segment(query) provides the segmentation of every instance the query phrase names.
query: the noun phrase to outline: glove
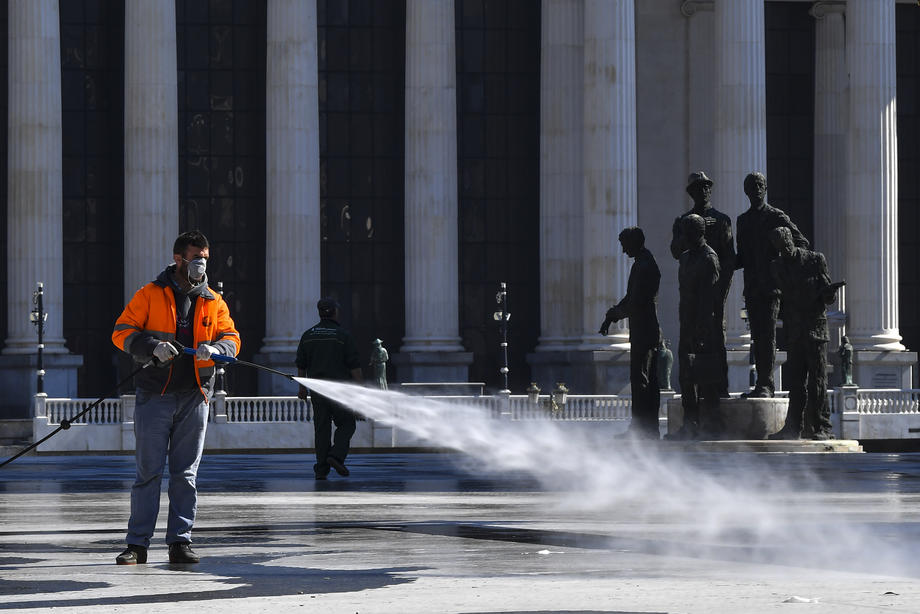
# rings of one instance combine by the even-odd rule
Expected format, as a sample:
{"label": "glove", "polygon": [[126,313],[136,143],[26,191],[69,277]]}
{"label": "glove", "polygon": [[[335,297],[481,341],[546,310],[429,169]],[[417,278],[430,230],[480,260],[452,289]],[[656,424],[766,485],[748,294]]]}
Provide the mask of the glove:
{"label": "glove", "polygon": [[608,334],[611,321],[607,319],[605,319],[601,326],[599,330],[599,334],[606,336]]}
{"label": "glove", "polygon": [[205,343],[201,343],[198,347],[195,355],[195,359],[199,361],[203,361],[210,360],[211,356],[220,352],[215,346],[209,345]]}
{"label": "glove", "polygon": [[172,360],[176,356],[178,355],[178,350],[171,344],[167,342],[161,342],[153,349],[153,355],[160,363],[164,364]]}

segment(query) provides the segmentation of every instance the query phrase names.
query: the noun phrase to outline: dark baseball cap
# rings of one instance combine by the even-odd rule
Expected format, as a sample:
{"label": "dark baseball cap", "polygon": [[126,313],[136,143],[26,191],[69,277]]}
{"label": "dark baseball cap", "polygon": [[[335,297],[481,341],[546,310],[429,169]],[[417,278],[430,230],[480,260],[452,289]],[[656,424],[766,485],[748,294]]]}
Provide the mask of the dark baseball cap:
{"label": "dark baseball cap", "polygon": [[324,297],[318,301],[317,308],[320,314],[332,314],[340,308],[339,303],[334,299],[330,297]]}

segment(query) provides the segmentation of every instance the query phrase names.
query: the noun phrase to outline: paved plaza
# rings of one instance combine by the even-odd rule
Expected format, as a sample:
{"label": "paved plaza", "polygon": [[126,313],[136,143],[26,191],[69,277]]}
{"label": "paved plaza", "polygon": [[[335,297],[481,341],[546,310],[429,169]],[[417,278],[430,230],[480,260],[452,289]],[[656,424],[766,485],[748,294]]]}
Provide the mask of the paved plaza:
{"label": "paved plaza", "polygon": [[[115,566],[114,557],[122,548],[133,476],[133,458],[124,456],[23,457],[0,472],[0,610],[31,612],[186,612],[190,611],[368,613],[376,612],[537,613],[562,612],[920,612],[920,563],[915,555],[920,535],[920,456],[868,454],[758,454],[697,451],[660,444],[655,454],[669,471],[687,470],[689,489],[677,494],[686,504],[623,484],[602,494],[545,486],[525,472],[494,473],[459,454],[360,454],[350,457],[351,477],[314,482],[309,455],[205,455],[199,476],[200,498],[194,546],[204,560],[197,566],[170,566],[163,541],[167,502],[165,497],[147,566]],[[722,508],[707,493],[729,493]],[[651,471],[637,455],[636,471]],[[622,454],[617,462],[630,463],[630,454]]]}

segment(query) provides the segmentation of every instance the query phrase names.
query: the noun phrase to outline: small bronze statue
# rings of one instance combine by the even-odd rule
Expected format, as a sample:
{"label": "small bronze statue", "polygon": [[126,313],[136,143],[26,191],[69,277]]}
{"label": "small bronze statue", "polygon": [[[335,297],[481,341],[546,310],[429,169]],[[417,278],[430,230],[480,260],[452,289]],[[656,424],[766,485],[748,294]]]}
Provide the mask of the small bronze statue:
{"label": "small bronze statue", "polygon": [[660,271],[652,254],[645,246],[645,235],[639,227],[629,227],[622,230],[618,237],[624,253],[634,259],[628,278],[626,295],[618,304],[609,309],[599,331],[603,336],[608,334],[610,324],[625,318],[629,318],[630,362],[630,376],[632,400],[632,421],[626,434],[631,437],[659,439],[658,413],[660,401],[660,393],[655,363],[661,335],[657,313],[657,297],[660,279]]}
{"label": "small bronze statue", "polygon": [[657,371],[659,388],[668,391],[672,390],[671,385],[671,378],[673,362],[673,353],[670,347],[670,343],[668,339],[663,339],[657,351]]}
{"label": "small bronze statue", "polygon": [[808,248],[809,242],[784,212],[766,203],[766,179],[761,173],[755,172],[747,175],[744,181],[744,190],[750,201],[750,208],[737,218],[737,243],[736,268],[744,269],[744,297],[752,338],[757,378],[754,389],[747,397],[772,397],[775,389],[773,378],[776,344],[776,322],[779,312],[780,292],[770,269],[771,263],[778,253],[769,240],[769,234],[774,228],[784,227],[790,230],[795,247]]}
{"label": "small bronze statue", "polygon": [[855,385],[852,378],[853,370],[853,348],[847,336],[843,336],[838,350],[838,355],[840,358],[841,370],[843,379],[842,386],[851,386]]}
{"label": "small bronze statue", "polygon": [[[713,312],[715,308],[720,271],[718,258],[714,250],[707,245],[705,237],[706,222],[701,216],[690,214],[681,220],[681,232],[687,248],[680,256],[678,275],[679,287],[679,313],[680,335],[678,348],[679,374],[683,412],[683,426],[668,438],[677,439],[697,439],[701,433],[701,400],[718,405],[721,370],[715,350],[717,333],[713,328]],[[706,429],[717,430],[717,425],[708,424]]]}
{"label": "small bronze statue", "polygon": [[720,267],[720,273],[713,312],[713,331],[721,331],[721,341],[713,348],[719,357],[721,374],[719,385],[719,395],[723,398],[729,398],[727,357],[725,345],[726,340],[724,311],[734,272],[736,258],[731,218],[723,213],[716,210],[711,204],[711,197],[713,182],[702,170],[689,174],[686,190],[693,200],[693,205],[690,210],[675,219],[672,229],[671,254],[676,260],[687,249],[682,231],[682,221],[686,216],[694,214],[703,218],[706,224],[705,233],[706,244],[717,254]]}
{"label": "small bronze statue", "polygon": [[779,226],[768,233],[768,238],[780,254],[771,264],[771,272],[783,298],[784,329],[786,334],[787,356],[784,372],[789,392],[789,404],[785,424],[779,432],[770,435],[770,439],[798,439],[802,437],[818,440],[833,439],[830,418],[830,410],[827,399],[826,351],[829,338],[825,307],[836,300],[838,290],[845,282],[831,282],[824,254],[795,246],[791,229]]}
{"label": "small bronze statue", "polygon": [[374,380],[377,386],[383,390],[387,390],[386,362],[388,361],[388,352],[382,345],[381,339],[375,339],[372,343],[374,347],[371,352],[370,360],[370,364],[373,368]]}

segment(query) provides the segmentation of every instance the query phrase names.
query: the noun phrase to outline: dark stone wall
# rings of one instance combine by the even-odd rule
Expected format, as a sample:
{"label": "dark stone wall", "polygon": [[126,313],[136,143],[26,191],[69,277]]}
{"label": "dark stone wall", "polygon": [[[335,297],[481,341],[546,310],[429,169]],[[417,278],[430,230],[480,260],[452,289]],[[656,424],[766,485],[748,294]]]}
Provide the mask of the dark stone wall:
{"label": "dark stone wall", "polygon": [[525,354],[534,350],[539,332],[539,145],[540,3],[526,1],[456,0],[457,89],[459,190],[460,326],[464,346],[475,355],[469,373],[471,381],[483,381],[494,390],[502,388],[499,327],[492,315],[498,308],[495,298],[501,281],[508,283],[509,310],[512,314],[509,339],[510,389],[521,394],[531,380]]}
{"label": "dark stone wall", "polygon": [[[766,173],[768,188],[768,202],[786,212],[802,232],[813,242],[814,76],[814,51],[815,39],[814,18],[807,14],[811,3],[789,2],[766,2],[765,8],[766,111],[767,115],[767,166]],[[743,199],[743,185],[737,187],[739,197]]]}
{"label": "dark stone wall", "polygon": [[900,332],[905,346],[912,351],[920,350],[920,314],[917,309],[920,304],[920,171],[920,75],[920,7],[912,5],[897,5],[896,12],[898,163],[899,249],[899,296]]}
{"label": "dark stone wall", "polygon": [[[242,339],[241,359],[248,360],[260,349],[264,331],[265,309],[265,140],[266,0],[176,0],[177,37],[179,149],[179,197],[178,216],[180,232],[198,228],[208,237],[212,248],[207,272],[211,286],[223,282],[224,295]],[[252,369],[228,368],[227,389],[234,395],[256,394],[256,375]],[[156,273],[154,263],[160,261],[152,258],[152,274]]]}
{"label": "dark stone wall", "polygon": [[63,318],[63,330],[68,350],[83,356],[83,365],[78,372],[78,394],[83,397],[96,397],[111,389],[116,379],[116,352],[110,338],[115,320],[123,308],[123,160],[124,6],[120,0],[68,0],[60,3],[63,183],[63,314],[49,314],[49,318]]}
{"label": "dark stone wall", "polygon": [[[371,342],[379,337],[392,354],[399,350],[404,332],[404,253],[403,249],[405,0],[318,0],[318,20],[321,237],[305,237],[305,241],[322,241],[322,293],[336,298],[343,307],[342,324],[353,332],[367,376]],[[310,318],[318,317],[311,304]]]}

